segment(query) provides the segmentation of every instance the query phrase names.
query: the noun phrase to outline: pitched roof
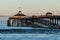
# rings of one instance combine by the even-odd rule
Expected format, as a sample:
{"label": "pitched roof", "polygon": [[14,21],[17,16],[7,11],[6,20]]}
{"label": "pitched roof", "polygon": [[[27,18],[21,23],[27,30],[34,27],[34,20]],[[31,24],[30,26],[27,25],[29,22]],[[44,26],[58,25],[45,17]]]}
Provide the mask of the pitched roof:
{"label": "pitched roof", "polygon": [[15,15],[13,16],[27,16],[25,15],[20,11]]}
{"label": "pitched roof", "polygon": [[51,12],[47,12],[46,14],[53,14]]}

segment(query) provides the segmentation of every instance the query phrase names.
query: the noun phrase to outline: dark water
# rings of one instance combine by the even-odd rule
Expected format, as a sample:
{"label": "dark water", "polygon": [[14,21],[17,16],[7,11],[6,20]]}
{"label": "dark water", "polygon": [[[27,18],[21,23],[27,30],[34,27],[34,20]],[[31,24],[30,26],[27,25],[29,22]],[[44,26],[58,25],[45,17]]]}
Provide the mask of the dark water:
{"label": "dark water", "polygon": [[16,34],[10,33],[12,34],[0,34],[0,40],[60,40],[60,34],[44,34],[46,33],[40,34]]}
{"label": "dark water", "polygon": [[[22,27],[24,28],[20,27],[8,27],[7,24],[7,18],[9,17],[0,17],[0,29],[26,29],[26,31],[25,30],[24,32],[24,33],[20,33],[21,32],[17,33],[16,32],[18,31],[16,31],[13,33],[7,33],[9,32],[5,33],[6,32],[2,33],[0,31],[0,40],[60,40],[60,31],[33,31],[32,32],[33,33],[29,33],[29,31],[28,30],[29,29],[33,29],[35,30],[35,28],[27,27]],[[39,29],[38,27],[36,30]],[[28,33],[26,33],[25,32],[27,32],[28,32]],[[48,28],[47,30],[49,30]],[[2,30],[2,32],[3,32],[3,31]],[[31,30],[30,31],[31,32],[31,31]]]}

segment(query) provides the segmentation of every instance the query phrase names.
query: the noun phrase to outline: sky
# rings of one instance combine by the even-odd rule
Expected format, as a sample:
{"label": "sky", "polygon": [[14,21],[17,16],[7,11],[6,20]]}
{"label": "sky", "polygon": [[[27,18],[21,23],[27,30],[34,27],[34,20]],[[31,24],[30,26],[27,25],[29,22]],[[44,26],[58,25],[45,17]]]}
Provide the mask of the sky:
{"label": "sky", "polygon": [[51,12],[56,15],[59,14],[60,15],[59,11],[60,13],[60,0],[0,0],[0,15],[16,15],[14,14],[18,13],[19,10],[21,10],[23,14],[28,15],[45,15],[47,11],[48,12]]}

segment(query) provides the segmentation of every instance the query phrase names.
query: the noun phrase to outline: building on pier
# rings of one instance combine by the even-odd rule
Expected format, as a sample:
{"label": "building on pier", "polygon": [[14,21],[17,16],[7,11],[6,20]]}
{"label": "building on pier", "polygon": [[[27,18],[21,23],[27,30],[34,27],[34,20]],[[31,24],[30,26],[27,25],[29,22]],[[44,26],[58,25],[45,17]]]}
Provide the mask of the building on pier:
{"label": "building on pier", "polygon": [[17,27],[22,26],[27,26],[27,24],[28,24],[26,20],[30,18],[31,17],[24,15],[20,10],[17,14],[12,17],[9,17],[8,21],[7,22],[7,26],[19,26]]}
{"label": "building on pier", "polygon": [[51,12],[47,12],[46,15],[47,16],[52,16],[52,13]]}

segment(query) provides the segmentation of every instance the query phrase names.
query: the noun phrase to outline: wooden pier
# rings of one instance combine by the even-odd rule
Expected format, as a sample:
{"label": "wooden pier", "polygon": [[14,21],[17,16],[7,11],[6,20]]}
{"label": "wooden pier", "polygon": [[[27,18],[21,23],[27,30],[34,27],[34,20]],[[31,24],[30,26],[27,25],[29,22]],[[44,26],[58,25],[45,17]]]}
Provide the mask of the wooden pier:
{"label": "wooden pier", "polygon": [[[9,17],[8,21],[7,19],[7,26],[11,26],[16,27],[14,26],[19,27],[35,27],[33,28],[37,27],[41,28],[41,27],[54,28],[60,28],[58,21],[60,20],[60,15],[51,15],[53,14],[49,12],[47,13],[45,14],[47,15],[34,16],[36,15],[30,16],[25,15],[20,11],[19,10],[18,14],[17,14],[12,17]],[[43,20],[45,19],[50,19],[48,20]],[[44,25],[46,26],[43,26]]]}

